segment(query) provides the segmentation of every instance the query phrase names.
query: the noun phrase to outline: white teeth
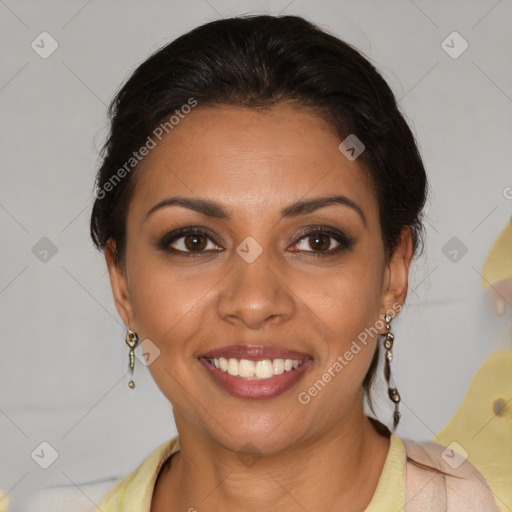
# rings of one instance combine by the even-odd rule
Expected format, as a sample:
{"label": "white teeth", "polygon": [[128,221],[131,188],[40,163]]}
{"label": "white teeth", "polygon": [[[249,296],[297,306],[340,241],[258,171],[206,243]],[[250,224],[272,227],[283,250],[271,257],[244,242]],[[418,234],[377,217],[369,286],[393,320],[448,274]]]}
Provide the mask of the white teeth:
{"label": "white teeth", "polygon": [[227,371],[230,375],[237,376],[239,375],[239,364],[237,360],[230,358],[228,362],[228,367]]}
{"label": "white teeth", "polygon": [[217,368],[232,375],[248,379],[267,379],[277,375],[281,375],[286,371],[290,371],[299,367],[303,362],[303,360],[281,359],[276,359],[272,360],[268,359],[257,361],[242,359],[239,360],[234,358],[227,359],[222,357],[218,358],[209,359],[212,364]]}
{"label": "white teeth", "polygon": [[273,373],[274,375],[278,375],[284,373],[285,363],[283,359],[277,359],[273,360]]}
{"label": "white teeth", "polygon": [[258,361],[256,365],[255,376],[261,379],[265,379],[270,377],[273,376],[273,361],[271,360],[264,360],[262,361]]}
{"label": "white teeth", "polygon": [[[253,361],[249,360],[242,359],[238,364],[239,364],[239,370],[238,375],[241,377],[250,378],[254,376],[255,372],[255,364]],[[237,360],[232,359],[235,361]]]}

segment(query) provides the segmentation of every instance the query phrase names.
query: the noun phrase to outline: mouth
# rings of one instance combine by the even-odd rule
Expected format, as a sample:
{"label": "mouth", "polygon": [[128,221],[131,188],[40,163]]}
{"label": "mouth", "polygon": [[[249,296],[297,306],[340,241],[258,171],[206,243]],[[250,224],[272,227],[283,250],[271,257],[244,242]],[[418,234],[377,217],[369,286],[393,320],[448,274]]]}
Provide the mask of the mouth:
{"label": "mouth", "polygon": [[304,360],[288,359],[266,359],[255,361],[244,359],[237,359],[233,358],[227,359],[222,357],[220,358],[208,358],[207,361],[216,368],[230,375],[252,380],[256,380],[269,379],[276,375],[281,375],[286,372],[296,369],[305,362]]}
{"label": "mouth", "polygon": [[214,382],[231,395],[238,398],[263,399],[273,398],[292,388],[302,377],[304,373],[312,364],[312,357],[306,354],[274,346],[258,346],[237,345],[214,350],[202,355],[198,359]]}

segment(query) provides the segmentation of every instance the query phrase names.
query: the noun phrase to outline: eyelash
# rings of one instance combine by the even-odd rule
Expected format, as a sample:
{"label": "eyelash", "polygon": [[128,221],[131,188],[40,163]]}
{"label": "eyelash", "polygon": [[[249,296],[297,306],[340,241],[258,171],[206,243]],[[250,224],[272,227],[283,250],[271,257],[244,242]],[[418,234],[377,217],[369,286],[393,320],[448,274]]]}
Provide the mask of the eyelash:
{"label": "eyelash", "polygon": [[[319,227],[313,227],[301,232],[298,239],[293,245],[297,245],[301,241],[309,236],[316,235],[320,235],[327,236],[336,240],[340,245],[334,249],[326,251],[303,251],[311,254],[316,257],[327,257],[342,251],[352,249],[354,242],[354,238],[347,235],[341,231]],[[208,251],[184,251],[170,248],[169,246],[176,241],[188,235],[200,235],[204,236],[219,246],[220,242],[206,229],[199,227],[187,227],[178,229],[166,234],[158,243],[158,249],[180,255],[195,256],[203,256]]]}

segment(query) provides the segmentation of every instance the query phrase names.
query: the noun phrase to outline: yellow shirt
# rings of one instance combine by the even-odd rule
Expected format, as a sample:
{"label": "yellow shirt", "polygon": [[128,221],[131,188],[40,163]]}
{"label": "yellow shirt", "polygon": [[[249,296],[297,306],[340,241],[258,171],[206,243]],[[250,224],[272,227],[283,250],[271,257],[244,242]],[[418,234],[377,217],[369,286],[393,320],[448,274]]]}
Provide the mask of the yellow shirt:
{"label": "yellow shirt", "polygon": [[[140,464],[138,468],[120,481],[105,495],[95,512],[149,512],[154,488],[159,471],[163,464],[175,453],[179,450],[179,437],[175,436],[158,447]],[[405,469],[406,457],[404,445],[401,439],[391,433],[390,446],[376,490],[372,499],[365,512],[397,512],[405,505]]]}
{"label": "yellow shirt", "polygon": [[497,503],[503,512],[512,510],[512,407],[510,400],[512,385],[512,351],[499,351],[491,354],[474,375],[462,404],[448,423],[437,435],[435,441],[446,446],[452,446],[454,450],[464,455],[480,470],[497,498]]}

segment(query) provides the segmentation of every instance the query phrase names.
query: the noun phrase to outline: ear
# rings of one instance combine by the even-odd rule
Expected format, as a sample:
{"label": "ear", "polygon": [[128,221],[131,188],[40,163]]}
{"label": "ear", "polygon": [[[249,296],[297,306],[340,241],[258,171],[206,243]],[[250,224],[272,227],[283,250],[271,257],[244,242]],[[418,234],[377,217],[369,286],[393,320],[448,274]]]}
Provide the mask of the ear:
{"label": "ear", "polygon": [[[381,297],[381,315],[388,313],[394,318],[400,310],[404,302],[407,293],[409,269],[413,253],[412,234],[409,226],[405,226],[402,230],[400,240],[394,252],[386,266]],[[387,331],[383,330],[382,335]]]}
{"label": "ear", "polygon": [[109,274],[111,286],[116,307],[118,312],[126,326],[134,330],[135,328],[134,318],[130,298],[126,276],[126,270],[115,258],[116,245],[114,240],[110,239],[106,242],[105,251],[105,257]]}

